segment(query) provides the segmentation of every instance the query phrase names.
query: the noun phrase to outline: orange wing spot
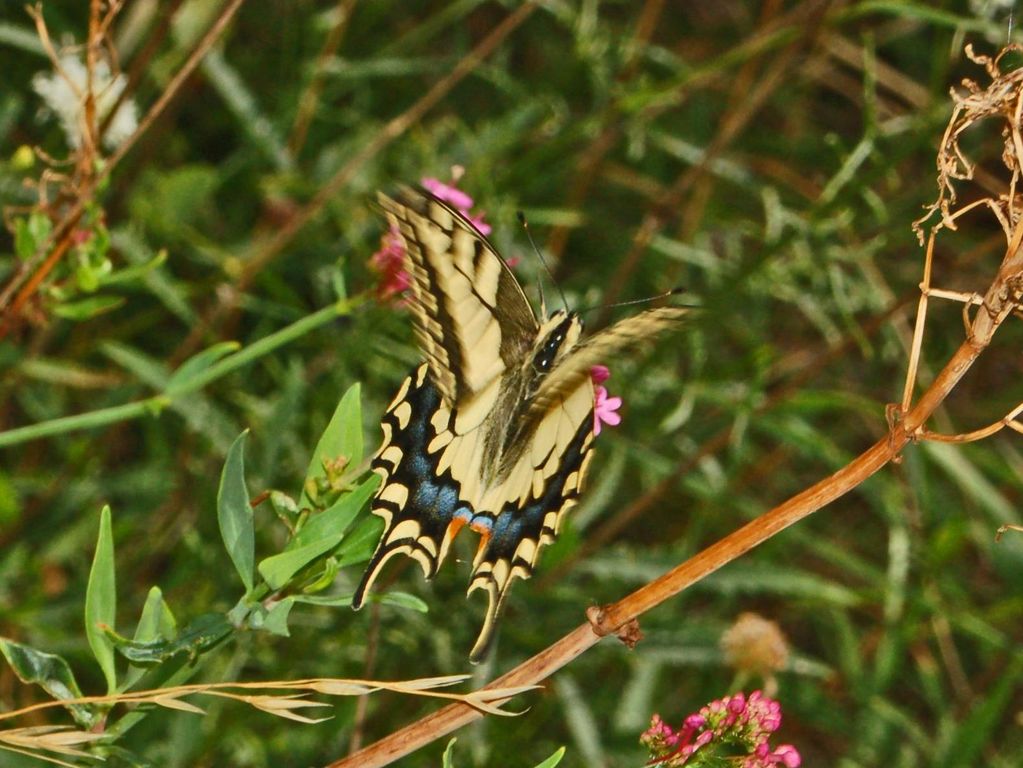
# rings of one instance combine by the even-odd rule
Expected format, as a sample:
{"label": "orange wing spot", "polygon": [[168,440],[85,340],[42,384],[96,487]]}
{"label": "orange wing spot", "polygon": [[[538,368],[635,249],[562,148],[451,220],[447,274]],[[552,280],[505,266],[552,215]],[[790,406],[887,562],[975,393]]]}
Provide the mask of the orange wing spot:
{"label": "orange wing spot", "polygon": [[466,522],[464,518],[454,518],[450,523],[445,534],[445,540],[448,542],[452,541],[457,535]]}
{"label": "orange wing spot", "polygon": [[480,534],[479,544],[476,556],[473,562],[478,562],[490,540],[491,534],[491,528],[483,524],[478,524],[480,525],[470,523],[470,528]]}

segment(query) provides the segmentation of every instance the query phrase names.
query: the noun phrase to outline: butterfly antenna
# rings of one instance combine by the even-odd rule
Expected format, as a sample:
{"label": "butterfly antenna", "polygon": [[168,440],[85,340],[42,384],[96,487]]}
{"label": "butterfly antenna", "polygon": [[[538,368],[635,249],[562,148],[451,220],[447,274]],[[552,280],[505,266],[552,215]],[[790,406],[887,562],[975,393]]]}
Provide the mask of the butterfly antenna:
{"label": "butterfly antenna", "polygon": [[[542,254],[535,242],[530,231],[524,212],[518,211],[517,216],[526,234],[528,240],[543,268],[550,280],[557,290],[561,298],[563,305],[567,310],[568,306],[566,297],[555,279]],[[546,315],[546,309],[542,283],[539,283],[539,288],[542,314]]]}
{"label": "butterfly antenna", "polygon": [[[578,314],[582,314],[600,309],[603,310],[652,302],[668,298],[674,295],[682,294],[686,292],[686,288],[679,286],[660,294],[644,298],[618,302],[606,305],[596,305],[584,309],[578,310]],[[686,306],[697,306],[695,305],[683,305]]]}

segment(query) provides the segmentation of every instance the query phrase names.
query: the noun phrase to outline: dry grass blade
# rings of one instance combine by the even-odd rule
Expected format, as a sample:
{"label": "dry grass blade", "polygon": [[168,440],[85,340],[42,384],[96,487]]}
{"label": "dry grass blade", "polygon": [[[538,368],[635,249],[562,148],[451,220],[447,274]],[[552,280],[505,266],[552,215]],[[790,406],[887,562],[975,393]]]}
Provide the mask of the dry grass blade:
{"label": "dry grass blade", "polygon": [[330,707],[328,703],[307,700],[305,693],[278,696],[269,695],[239,696],[228,694],[216,694],[229,698],[233,698],[270,714],[295,721],[310,724],[315,724],[331,718],[311,718],[297,714],[294,710],[305,708],[322,707]]}
{"label": "dry grass blade", "polygon": [[88,757],[89,753],[75,747],[85,745],[104,739],[104,734],[81,731],[69,726],[52,726],[46,725],[17,728],[0,731],[0,743],[18,747],[32,754],[38,749],[74,757]]}
{"label": "dry grass blade", "polygon": [[386,684],[390,690],[401,691],[420,691],[454,685],[463,682],[471,677],[471,675],[463,674],[442,676],[417,679],[396,683]]}
{"label": "dry grass blade", "polygon": [[188,712],[201,715],[206,714],[205,710],[189,702],[183,701],[177,697],[168,695],[169,696],[159,696],[152,699],[152,703],[165,708]]}
{"label": "dry grass blade", "polygon": [[326,695],[347,696],[360,696],[380,690],[380,688],[352,682],[328,680],[314,681],[309,683],[310,688],[315,691]]}
{"label": "dry grass blade", "polygon": [[[324,678],[244,683],[193,684],[164,689],[140,691],[107,696],[97,696],[46,702],[0,714],[0,721],[16,718],[41,710],[77,704],[110,706],[121,704],[132,706],[148,704],[205,716],[205,710],[185,700],[187,696],[207,695],[236,701],[276,716],[307,724],[315,724],[331,718],[312,718],[299,714],[295,710],[317,707],[331,707],[329,703],[309,699],[308,695],[316,693],[332,696],[362,696],[384,690],[402,694],[440,698],[465,704],[473,709],[492,714],[507,716],[518,714],[501,709],[499,705],[519,694],[537,688],[533,684],[460,694],[435,690],[464,682],[472,676],[460,674],[391,682]],[[65,730],[62,726],[36,726],[32,728],[12,729],[0,732],[0,742],[29,749],[55,748],[39,746],[44,742],[58,746],[89,742],[102,738],[104,734],[84,734],[87,738],[77,741],[82,732]],[[248,693],[248,691],[274,691],[270,693]]]}

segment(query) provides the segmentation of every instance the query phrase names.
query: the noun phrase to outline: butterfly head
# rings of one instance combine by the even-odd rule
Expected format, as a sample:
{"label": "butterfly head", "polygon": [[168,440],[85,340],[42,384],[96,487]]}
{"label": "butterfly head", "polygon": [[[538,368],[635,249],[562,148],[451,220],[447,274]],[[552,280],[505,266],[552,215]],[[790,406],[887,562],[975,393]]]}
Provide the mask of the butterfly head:
{"label": "butterfly head", "polygon": [[549,373],[563,357],[570,353],[579,341],[583,328],[582,320],[576,313],[559,310],[550,315],[541,326],[534,349],[532,360],[533,371],[541,376]]}

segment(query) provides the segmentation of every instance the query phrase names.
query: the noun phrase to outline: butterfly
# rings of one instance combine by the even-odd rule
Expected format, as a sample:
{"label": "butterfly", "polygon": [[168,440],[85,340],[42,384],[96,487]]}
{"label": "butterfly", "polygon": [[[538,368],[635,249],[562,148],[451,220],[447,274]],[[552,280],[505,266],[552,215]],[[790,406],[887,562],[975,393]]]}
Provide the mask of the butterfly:
{"label": "butterfly", "polygon": [[579,501],[594,436],[594,387],[590,370],[618,349],[630,347],[677,323],[688,309],[664,306],[643,312],[582,340],[583,322],[577,314],[561,309],[537,318],[520,284],[493,246],[462,213],[424,189],[404,189],[394,198],[378,193],[378,201],[392,229],[404,243],[404,265],[411,282],[408,298],[417,344],[425,359],[404,382],[382,418],[384,440],[371,465],[383,480],[370,510],[386,524],[351,604],[357,611],[384,565],[399,552],[419,562],[427,580],[437,572],[458,532],[466,525],[480,536],[467,593],[483,589],[490,598],[483,625],[469,657],[475,664],[487,654],[512,581],[531,577],[541,548],[554,541],[565,513]]}

